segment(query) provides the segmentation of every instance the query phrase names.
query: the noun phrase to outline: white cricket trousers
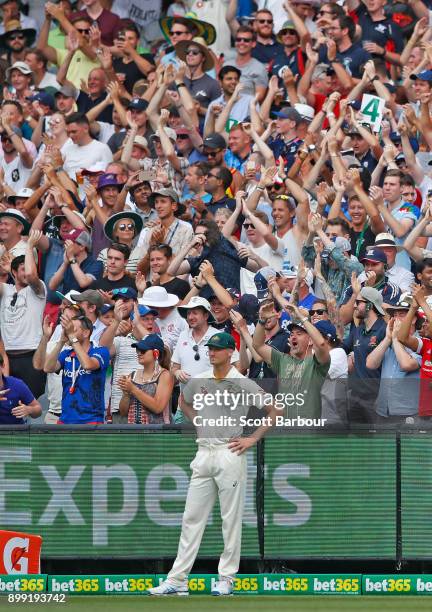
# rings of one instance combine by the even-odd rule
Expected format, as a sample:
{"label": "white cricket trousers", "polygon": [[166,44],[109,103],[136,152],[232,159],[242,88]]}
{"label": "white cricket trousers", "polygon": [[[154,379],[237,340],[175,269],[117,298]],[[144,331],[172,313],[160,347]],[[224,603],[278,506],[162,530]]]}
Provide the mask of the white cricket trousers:
{"label": "white cricket trousers", "polygon": [[220,504],[224,549],[219,561],[218,572],[220,577],[234,577],[238,571],[241,552],[241,539],[247,472],[246,454],[238,455],[230,451],[226,444],[200,444],[197,454],[191,464],[192,474],[186,501],[177,556],[172,568],[168,575],[168,580],[175,585],[183,584],[190,572],[197,556],[208,517],[214,506],[217,496]]}

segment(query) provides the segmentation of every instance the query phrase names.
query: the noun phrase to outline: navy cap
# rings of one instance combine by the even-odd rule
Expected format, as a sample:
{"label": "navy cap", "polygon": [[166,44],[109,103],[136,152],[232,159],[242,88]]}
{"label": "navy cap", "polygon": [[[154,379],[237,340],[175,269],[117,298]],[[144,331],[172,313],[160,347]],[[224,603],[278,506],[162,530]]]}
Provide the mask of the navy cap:
{"label": "navy cap", "polygon": [[134,289],[130,287],[121,287],[123,288],[118,288],[114,289],[112,293],[113,295],[112,299],[115,300],[120,298],[125,299],[137,299],[137,291]]}
{"label": "navy cap", "polygon": [[237,300],[239,300],[241,295],[239,290],[235,288],[227,288],[226,290],[230,295],[233,298]]}
{"label": "navy cap", "polygon": [[53,111],[55,107],[55,101],[54,97],[50,94],[44,91],[39,91],[31,96],[27,97],[27,100],[32,101],[38,101],[39,103],[49,107]]}
{"label": "navy cap", "polygon": [[255,295],[251,294],[243,294],[240,299],[238,305],[233,308],[233,309],[241,314],[248,324],[254,323],[257,321],[259,314],[259,300]]}
{"label": "navy cap", "polygon": [[257,291],[257,296],[259,301],[266,299],[269,295],[268,284],[267,280],[261,272],[257,272],[254,277],[254,281]]}
{"label": "navy cap", "polygon": [[412,74],[410,77],[411,80],[423,80],[428,82],[432,82],[432,70],[425,70],[427,71],[423,71],[418,74]]}
{"label": "navy cap", "polygon": [[102,308],[100,309],[100,313],[101,315],[105,315],[108,312],[114,309],[114,305],[110,304],[103,304]]}
{"label": "navy cap", "polygon": [[142,339],[137,342],[130,345],[140,351],[155,350],[159,350],[160,352],[164,351],[164,344],[161,338],[158,334],[149,334]]}
{"label": "navy cap", "polygon": [[382,249],[378,248],[373,248],[369,250],[368,250],[366,254],[361,260],[362,261],[367,261],[378,262],[382,263],[387,264],[387,258],[385,253]]}
{"label": "navy cap", "polygon": [[134,98],[132,99],[131,99],[127,107],[128,109],[139,110],[137,111],[142,111],[146,110],[149,104],[147,101],[141,98]]}
{"label": "navy cap", "polygon": [[203,148],[216,149],[224,149],[227,147],[227,143],[222,135],[218,133],[212,133],[203,139]]}
{"label": "navy cap", "polygon": [[323,336],[333,341],[337,340],[337,334],[335,326],[329,321],[325,320],[321,320],[314,324],[314,325]]}
{"label": "navy cap", "polygon": [[394,131],[390,133],[390,140],[393,142],[400,142],[401,140],[401,135],[397,132]]}

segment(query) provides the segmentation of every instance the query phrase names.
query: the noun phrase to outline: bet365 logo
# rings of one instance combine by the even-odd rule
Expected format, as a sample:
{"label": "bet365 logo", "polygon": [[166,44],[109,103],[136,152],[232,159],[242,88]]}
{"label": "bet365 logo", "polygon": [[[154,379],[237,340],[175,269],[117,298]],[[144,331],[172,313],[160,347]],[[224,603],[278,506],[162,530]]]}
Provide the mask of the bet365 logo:
{"label": "bet365 logo", "polygon": [[40,572],[40,557],[42,537],[31,534],[26,534],[17,532],[5,531],[0,531],[0,574],[31,574]]}

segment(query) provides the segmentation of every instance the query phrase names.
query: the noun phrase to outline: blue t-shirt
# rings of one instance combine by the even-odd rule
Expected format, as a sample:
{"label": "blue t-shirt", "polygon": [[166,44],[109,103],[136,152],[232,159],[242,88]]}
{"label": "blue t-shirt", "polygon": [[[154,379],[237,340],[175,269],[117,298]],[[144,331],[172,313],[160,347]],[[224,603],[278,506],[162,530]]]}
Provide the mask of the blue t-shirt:
{"label": "blue t-shirt", "polygon": [[[83,273],[92,276],[96,280],[102,278],[103,272],[103,263],[95,259],[92,255],[88,255],[88,257],[80,263],[80,267]],[[65,294],[71,290],[75,290],[81,292],[81,288],[76,280],[72,270],[72,266],[68,266],[64,274],[62,286],[58,290]]]}
{"label": "blue t-shirt", "polygon": [[8,393],[5,394],[6,400],[4,401],[0,401],[0,424],[10,424],[21,425],[26,423],[25,419],[15,417],[10,411],[15,407],[17,407],[20,401],[24,404],[28,405],[35,399],[32,393],[26,384],[20,379],[10,376],[9,377],[3,376],[3,385],[2,390],[9,389]]}
{"label": "blue t-shirt", "polygon": [[[104,394],[106,371],[110,363],[110,357],[109,350],[104,347],[95,348],[91,346],[88,352],[89,356],[98,360],[100,367],[96,370],[86,370],[80,367],[80,363],[73,349],[65,349],[61,351],[58,360],[63,370],[62,377],[63,390],[62,399],[62,411],[60,419],[61,423],[68,424],[103,423],[105,406]],[[75,384],[72,383],[75,376]]]}

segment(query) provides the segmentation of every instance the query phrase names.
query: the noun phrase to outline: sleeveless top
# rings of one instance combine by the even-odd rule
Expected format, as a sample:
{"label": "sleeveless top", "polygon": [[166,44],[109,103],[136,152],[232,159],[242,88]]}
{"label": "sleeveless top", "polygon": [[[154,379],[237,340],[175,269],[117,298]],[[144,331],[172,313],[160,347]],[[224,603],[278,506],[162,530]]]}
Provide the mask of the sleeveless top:
{"label": "sleeveless top", "polygon": [[[136,398],[132,396],[129,408],[128,417],[128,423],[133,424],[169,424],[171,421],[171,417],[169,404],[166,405],[161,413],[156,414],[149,410]],[[132,382],[141,390],[153,397],[155,396],[160,375],[165,371],[157,362],[152,378],[144,383],[137,383],[135,380],[137,374],[137,370],[132,373]]]}

